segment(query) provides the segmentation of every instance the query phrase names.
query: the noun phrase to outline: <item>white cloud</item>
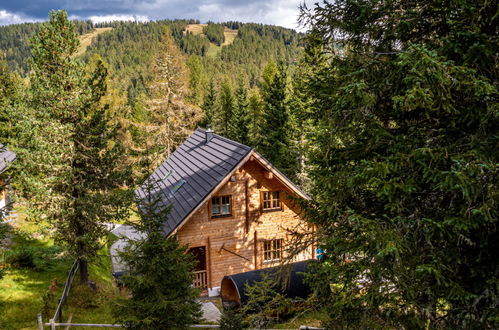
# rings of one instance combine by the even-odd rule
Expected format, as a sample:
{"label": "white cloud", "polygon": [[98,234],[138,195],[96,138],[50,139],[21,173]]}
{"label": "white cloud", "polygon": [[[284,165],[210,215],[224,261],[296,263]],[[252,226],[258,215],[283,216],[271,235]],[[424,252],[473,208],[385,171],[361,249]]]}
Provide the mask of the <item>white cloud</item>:
{"label": "white cloud", "polygon": [[98,23],[116,21],[132,21],[145,22],[150,20],[151,19],[147,16],[143,15],[137,15],[117,14],[113,14],[111,15],[107,15],[89,16],[88,19],[89,19],[94,23]]}
{"label": "white cloud", "polygon": [[30,22],[35,22],[40,21],[40,20],[24,16],[9,12],[5,10],[0,10],[0,25],[19,24],[19,23]]}

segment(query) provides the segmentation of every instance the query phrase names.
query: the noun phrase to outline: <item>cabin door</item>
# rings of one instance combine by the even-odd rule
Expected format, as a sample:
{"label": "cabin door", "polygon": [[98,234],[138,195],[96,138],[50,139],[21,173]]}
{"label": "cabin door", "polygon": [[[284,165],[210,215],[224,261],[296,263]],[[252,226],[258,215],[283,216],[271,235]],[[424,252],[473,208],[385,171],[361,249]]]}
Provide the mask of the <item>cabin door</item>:
{"label": "cabin door", "polygon": [[189,253],[193,255],[195,260],[198,260],[194,270],[195,276],[193,285],[203,289],[207,288],[207,273],[206,264],[207,266],[206,259],[206,249],[205,245],[200,247],[195,247],[188,250]]}

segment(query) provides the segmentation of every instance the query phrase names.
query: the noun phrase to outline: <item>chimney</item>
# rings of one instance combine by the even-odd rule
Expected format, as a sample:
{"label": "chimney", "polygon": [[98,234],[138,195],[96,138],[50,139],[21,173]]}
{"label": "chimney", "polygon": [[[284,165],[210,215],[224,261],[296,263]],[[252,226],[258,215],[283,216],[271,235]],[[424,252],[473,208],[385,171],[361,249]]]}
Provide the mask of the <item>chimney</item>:
{"label": "chimney", "polygon": [[212,130],[210,129],[212,128],[208,128],[206,131],[206,143],[210,142],[213,137],[213,133],[214,134]]}

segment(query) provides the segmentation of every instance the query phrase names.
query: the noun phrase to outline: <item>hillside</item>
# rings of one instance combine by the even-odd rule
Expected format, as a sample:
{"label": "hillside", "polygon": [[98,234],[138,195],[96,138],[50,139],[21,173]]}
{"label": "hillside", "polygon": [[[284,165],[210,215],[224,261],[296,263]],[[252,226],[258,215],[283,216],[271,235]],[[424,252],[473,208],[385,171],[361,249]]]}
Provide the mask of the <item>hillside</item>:
{"label": "hillside", "polygon": [[90,32],[80,36],[80,45],[76,54],[76,56],[80,56],[83,55],[92,42],[99,34],[112,30],[112,27],[102,27],[100,28],[96,28]]}

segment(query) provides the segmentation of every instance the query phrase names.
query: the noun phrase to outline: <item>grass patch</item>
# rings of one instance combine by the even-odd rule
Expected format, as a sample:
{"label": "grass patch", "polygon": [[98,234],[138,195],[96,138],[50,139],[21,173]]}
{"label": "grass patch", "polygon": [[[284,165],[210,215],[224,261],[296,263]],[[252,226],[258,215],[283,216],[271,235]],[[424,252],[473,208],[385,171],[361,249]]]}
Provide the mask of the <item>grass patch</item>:
{"label": "grass patch", "polygon": [[[73,261],[51,240],[36,234],[35,226],[25,225],[16,221],[16,228],[11,229],[12,245],[14,249],[24,248],[32,250],[35,258],[35,267],[31,269],[18,269],[8,268],[5,275],[0,281],[0,329],[33,329],[37,327],[36,320],[37,314],[43,310],[43,297],[54,282],[58,283],[57,287],[49,304],[48,316],[53,314],[60,296],[70,267]],[[89,266],[90,279],[96,282],[99,291],[95,294],[87,291],[86,287],[78,284],[78,273],[75,279],[68,303],[64,310],[63,315],[65,319],[72,313],[74,321],[101,323],[113,323],[110,313],[114,298],[121,294],[113,285],[111,274],[111,264],[109,252],[109,246],[118,239],[115,235],[109,234],[107,238],[107,244],[100,250],[98,259]],[[44,322],[48,322],[48,317],[44,316]]]}
{"label": "grass patch", "polygon": [[80,44],[77,51],[74,56],[79,56],[85,53],[86,50],[96,36],[102,33],[109,31],[113,29],[112,27],[104,27],[100,28],[96,28],[91,32],[84,34],[80,36]]}

